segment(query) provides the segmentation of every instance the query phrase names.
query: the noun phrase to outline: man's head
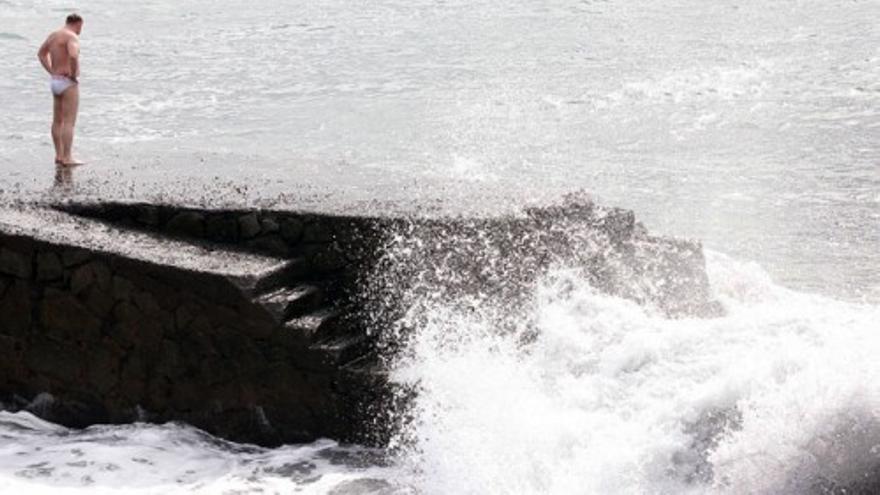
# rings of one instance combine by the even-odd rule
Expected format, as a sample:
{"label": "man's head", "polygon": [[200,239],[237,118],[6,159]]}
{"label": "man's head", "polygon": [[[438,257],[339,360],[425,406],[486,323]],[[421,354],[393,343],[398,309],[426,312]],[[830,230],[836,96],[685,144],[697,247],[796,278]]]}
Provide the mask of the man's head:
{"label": "man's head", "polygon": [[66,26],[73,31],[78,35],[80,34],[82,29],[83,23],[83,18],[79,14],[73,13],[66,17]]}

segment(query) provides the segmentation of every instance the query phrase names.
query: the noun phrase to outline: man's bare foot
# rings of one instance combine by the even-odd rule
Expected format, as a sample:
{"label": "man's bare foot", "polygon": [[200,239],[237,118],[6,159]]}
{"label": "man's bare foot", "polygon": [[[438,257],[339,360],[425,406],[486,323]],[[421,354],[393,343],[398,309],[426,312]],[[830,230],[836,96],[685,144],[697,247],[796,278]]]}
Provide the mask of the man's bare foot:
{"label": "man's bare foot", "polygon": [[64,160],[63,160],[61,164],[66,167],[73,167],[80,166],[85,164],[86,163],[75,159],[70,158],[72,159]]}

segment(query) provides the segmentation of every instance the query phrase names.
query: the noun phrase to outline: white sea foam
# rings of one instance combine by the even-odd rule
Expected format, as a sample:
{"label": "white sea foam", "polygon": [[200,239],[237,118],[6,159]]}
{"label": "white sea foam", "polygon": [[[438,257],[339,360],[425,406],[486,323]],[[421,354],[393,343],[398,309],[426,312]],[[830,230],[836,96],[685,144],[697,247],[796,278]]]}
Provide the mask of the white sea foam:
{"label": "white sea foam", "polygon": [[418,420],[409,433],[417,440],[409,461],[418,475],[415,482],[423,493],[805,493],[833,488],[876,487],[880,468],[880,375],[875,359],[880,351],[880,309],[793,292],[773,284],[761,269],[713,253],[709,262],[714,289],[729,311],[726,317],[710,320],[669,320],[650,314],[632,303],[598,294],[573,272],[560,271],[545,281],[538,290],[538,338],[524,345],[522,336],[498,336],[490,323],[450,308],[438,308],[416,337],[411,358],[399,369],[399,380],[419,384]]}

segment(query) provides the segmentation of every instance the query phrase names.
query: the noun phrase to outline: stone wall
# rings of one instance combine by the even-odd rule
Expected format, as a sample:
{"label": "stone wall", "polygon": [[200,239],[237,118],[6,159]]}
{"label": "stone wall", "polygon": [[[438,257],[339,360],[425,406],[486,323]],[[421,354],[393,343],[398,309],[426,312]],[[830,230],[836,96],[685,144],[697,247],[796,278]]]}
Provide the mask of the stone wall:
{"label": "stone wall", "polygon": [[386,382],[378,346],[393,356],[393,339],[403,338],[398,321],[403,313],[418,305],[469,299],[497,305],[510,321],[529,317],[526,308],[535,281],[554,266],[578,267],[598,289],[638,301],[670,316],[709,316],[719,311],[709,292],[700,245],[696,243],[650,236],[629,211],[599,207],[588,201],[577,200],[498,218],[394,218],[323,215],[291,211],[198,209],[171,205],[82,203],[54,205],[31,216],[0,214],[0,399],[6,407],[27,409],[49,420],[70,426],[135,421],[185,421],[222,437],[271,445],[325,437],[381,444],[406,401]]}
{"label": "stone wall", "polygon": [[[317,345],[345,335],[333,335],[340,329],[285,326],[290,316],[266,303],[261,296],[315,274],[294,261],[270,260],[273,269],[253,280],[133,259],[115,252],[49,243],[32,237],[0,233],[0,399],[7,407],[27,409],[42,417],[74,428],[99,423],[182,420],[225,438],[268,444],[304,441],[324,436],[361,442],[370,433],[361,427],[366,397],[380,392],[383,386],[361,368],[344,366],[356,357],[343,348]],[[323,305],[313,297],[309,307],[296,308],[299,315]]]}

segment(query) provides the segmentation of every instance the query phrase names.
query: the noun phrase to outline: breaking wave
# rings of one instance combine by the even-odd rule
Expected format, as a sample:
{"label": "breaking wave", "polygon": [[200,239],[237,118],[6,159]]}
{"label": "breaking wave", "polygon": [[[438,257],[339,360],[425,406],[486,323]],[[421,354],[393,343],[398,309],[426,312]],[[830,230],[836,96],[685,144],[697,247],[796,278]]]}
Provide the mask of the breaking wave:
{"label": "breaking wave", "polygon": [[495,323],[459,306],[431,307],[396,372],[396,379],[418,389],[413,422],[401,437],[412,446],[405,458],[421,493],[665,493],[876,493],[880,484],[880,369],[876,364],[880,348],[880,308],[840,302],[821,296],[794,292],[774,284],[759,267],[710,252],[708,266],[713,291],[726,308],[726,316],[712,319],[667,319],[629,301],[597,293],[575,270],[557,270],[541,281],[534,295],[537,332],[498,334]]}

